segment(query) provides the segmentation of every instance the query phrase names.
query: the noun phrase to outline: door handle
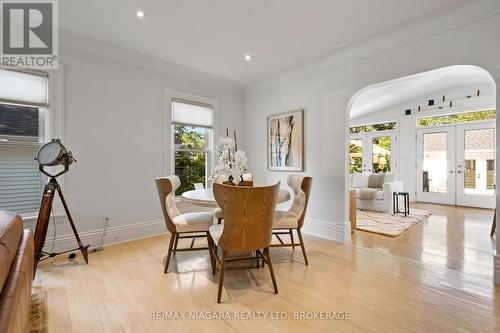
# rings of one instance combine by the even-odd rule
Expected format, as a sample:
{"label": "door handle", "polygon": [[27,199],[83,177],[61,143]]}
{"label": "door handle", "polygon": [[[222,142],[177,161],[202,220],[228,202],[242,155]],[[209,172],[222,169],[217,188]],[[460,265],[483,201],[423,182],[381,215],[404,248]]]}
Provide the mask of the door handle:
{"label": "door handle", "polygon": [[456,172],[459,174],[461,174],[463,172],[459,170],[459,171]]}

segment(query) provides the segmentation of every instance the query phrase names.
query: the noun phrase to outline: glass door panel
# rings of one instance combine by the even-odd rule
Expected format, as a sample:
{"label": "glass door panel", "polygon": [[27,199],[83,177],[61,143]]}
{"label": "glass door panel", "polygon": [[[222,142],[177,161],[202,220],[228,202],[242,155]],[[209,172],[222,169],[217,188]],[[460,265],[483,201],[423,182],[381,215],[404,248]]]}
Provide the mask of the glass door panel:
{"label": "glass door panel", "polygon": [[494,190],[493,186],[494,182],[495,152],[495,128],[493,123],[485,123],[481,124],[469,124],[457,126],[457,204],[461,205],[490,208],[494,207]]}
{"label": "glass door panel", "polygon": [[373,173],[387,173],[391,172],[391,158],[392,154],[391,152],[392,140],[392,136],[380,136],[378,137],[373,137],[371,141],[372,147],[372,167]]}
{"label": "glass door panel", "polygon": [[455,204],[455,176],[453,171],[455,162],[455,133],[453,128],[447,128],[433,129],[426,128],[417,131],[417,200],[420,201],[447,204]]}
{"label": "glass door panel", "polygon": [[[492,182],[493,167],[494,155],[494,138],[495,136],[494,129],[464,130],[464,170],[463,174],[464,180],[464,190],[465,194],[493,195]],[[489,177],[490,184],[488,184],[488,175]]]}
{"label": "glass door panel", "polygon": [[447,169],[447,156],[448,136],[446,132],[440,133],[423,133],[423,168],[421,176],[422,178],[422,192],[428,192],[447,193],[447,178],[448,174]]}
{"label": "glass door panel", "polygon": [[349,152],[349,161],[350,159],[349,171],[351,174],[354,173],[362,173],[363,163],[363,140],[360,138],[356,138],[354,139],[350,139]]}

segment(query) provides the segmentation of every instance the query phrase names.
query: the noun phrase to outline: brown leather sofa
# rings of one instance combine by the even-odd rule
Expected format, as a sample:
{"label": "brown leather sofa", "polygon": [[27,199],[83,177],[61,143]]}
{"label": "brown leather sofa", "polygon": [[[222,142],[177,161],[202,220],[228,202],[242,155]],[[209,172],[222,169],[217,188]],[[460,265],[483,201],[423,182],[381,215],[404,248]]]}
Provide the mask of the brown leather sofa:
{"label": "brown leather sofa", "polygon": [[23,332],[27,332],[31,303],[32,280],[33,276],[34,248],[33,232],[30,230],[23,230],[23,223],[21,218],[18,214],[4,211],[0,211],[0,323],[0,332],[7,332],[12,333]]}

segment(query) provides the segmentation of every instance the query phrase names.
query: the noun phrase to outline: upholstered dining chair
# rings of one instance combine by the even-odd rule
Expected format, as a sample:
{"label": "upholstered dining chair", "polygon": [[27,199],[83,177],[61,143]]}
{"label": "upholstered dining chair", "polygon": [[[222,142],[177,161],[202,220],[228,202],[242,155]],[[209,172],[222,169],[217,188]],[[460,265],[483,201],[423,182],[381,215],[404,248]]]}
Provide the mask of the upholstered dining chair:
{"label": "upholstered dining chair", "polygon": [[[224,224],[211,226],[209,230],[209,246],[212,250],[212,268],[215,275],[217,262],[220,264],[219,286],[217,300],[220,304],[224,279],[224,275],[226,262],[238,260],[256,260],[258,269],[260,258],[268,264],[275,292],[277,294],[278,290],[273,268],[269,245],[271,244],[273,219],[277,196],[279,191],[279,183],[271,186],[259,187],[234,186],[216,183],[213,185],[214,197],[224,213]],[[218,254],[220,248],[221,259]]]}
{"label": "upholstered dining chair", "polygon": [[[274,218],[273,233],[277,238],[280,244],[272,244],[271,247],[292,247],[293,250],[297,244],[301,246],[304,259],[306,265],[308,265],[308,260],[307,256],[301,231],[304,221],[309,200],[312,182],[312,178],[307,176],[289,175],[287,181],[288,184],[292,189],[294,193],[294,198],[291,207],[286,211],[276,210]],[[291,243],[284,243],[280,236],[281,235],[289,235]],[[294,243],[293,230],[296,230],[299,240],[299,244]]]}
{"label": "upholstered dining chair", "polygon": [[[179,177],[175,175],[173,176],[156,178],[155,180],[162,210],[167,229],[171,234],[164,271],[167,274],[172,253],[174,256],[176,252],[203,250],[208,250],[211,257],[212,253],[208,247],[193,247],[196,238],[200,238],[208,237],[209,228],[213,223],[213,214],[206,212],[187,213],[181,214],[178,210],[175,204],[175,192],[179,187],[181,183]],[[178,244],[178,240],[185,238],[192,238],[191,246],[188,248],[177,248]],[[214,261],[210,258],[211,263]]]}

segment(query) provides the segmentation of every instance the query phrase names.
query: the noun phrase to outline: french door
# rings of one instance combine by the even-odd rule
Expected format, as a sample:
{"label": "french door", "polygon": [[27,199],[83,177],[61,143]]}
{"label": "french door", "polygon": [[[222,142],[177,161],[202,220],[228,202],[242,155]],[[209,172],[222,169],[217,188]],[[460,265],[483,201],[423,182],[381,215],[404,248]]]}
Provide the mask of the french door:
{"label": "french door", "polygon": [[364,173],[368,174],[373,173],[382,173],[395,172],[397,166],[396,159],[396,141],[397,139],[395,131],[385,131],[379,132],[357,134],[350,135],[350,169],[351,173],[356,172]]}
{"label": "french door", "polygon": [[432,128],[418,129],[417,134],[417,200],[420,201],[467,206],[489,208],[494,208],[495,204],[494,182],[495,166],[495,122],[478,122]]}

